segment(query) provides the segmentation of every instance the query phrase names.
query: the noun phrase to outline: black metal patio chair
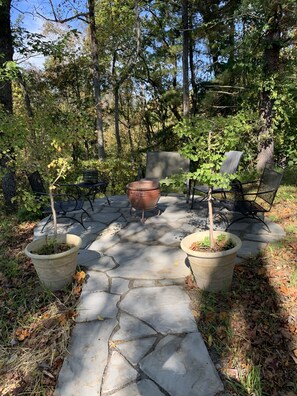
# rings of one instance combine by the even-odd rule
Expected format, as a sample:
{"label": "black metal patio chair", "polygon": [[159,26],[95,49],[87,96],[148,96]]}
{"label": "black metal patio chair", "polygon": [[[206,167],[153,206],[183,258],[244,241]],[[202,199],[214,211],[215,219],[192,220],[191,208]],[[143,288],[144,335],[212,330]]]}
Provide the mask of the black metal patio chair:
{"label": "black metal patio chair", "polygon": [[110,201],[107,195],[107,190],[108,182],[104,180],[99,180],[99,174],[98,170],[87,170],[83,172],[83,181],[74,185],[79,188],[79,198],[88,200],[90,204],[92,210],[94,210],[93,204],[95,200],[97,194],[104,194],[107,201],[108,205],[110,205]]}
{"label": "black metal patio chair", "polygon": [[[88,212],[83,208],[84,200],[78,198],[80,195],[80,191],[77,186],[77,194],[73,195],[66,192],[61,193],[60,190],[63,189],[63,190],[69,186],[72,188],[76,188],[76,185],[57,185],[57,192],[53,193],[54,199],[54,204],[56,212],[58,218],[68,218],[80,223],[85,230],[86,228],[83,223],[83,215],[85,214],[89,217]],[[31,174],[27,176],[32,190],[37,200],[38,200],[42,203],[41,210],[45,216],[49,216],[41,231],[42,232],[48,223],[52,222],[53,216],[51,207],[48,203],[49,199],[49,195],[46,191],[39,171],[36,171]],[[74,216],[73,212],[77,212],[81,212],[80,220]]]}
{"label": "black metal patio chair", "polygon": [[[223,207],[234,212],[238,212],[242,215],[236,218],[229,223],[226,230],[234,223],[246,218],[254,219],[261,222],[266,228],[270,232],[269,226],[265,223],[264,218],[265,213],[267,213],[271,210],[274,200],[282,179],[283,174],[267,167],[265,167],[259,180],[242,183],[237,180],[233,185],[233,190],[235,198],[234,202],[225,202],[227,203],[222,202]],[[259,216],[262,215],[263,219]]]}
{"label": "black metal patio chair", "polygon": [[[221,166],[220,171],[221,174],[233,174],[237,171],[243,152],[239,151],[230,151],[225,153],[225,157],[226,157]],[[192,188],[191,209],[193,209],[195,197],[195,193],[199,193],[201,198],[199,202],[204,201],[207,197],[209,186],[205,185],[195,185],[195,182]],[[226,198],[226,194],[229,190],[214,186],[212,190],[212,194],[222,194],[225,200]]]}

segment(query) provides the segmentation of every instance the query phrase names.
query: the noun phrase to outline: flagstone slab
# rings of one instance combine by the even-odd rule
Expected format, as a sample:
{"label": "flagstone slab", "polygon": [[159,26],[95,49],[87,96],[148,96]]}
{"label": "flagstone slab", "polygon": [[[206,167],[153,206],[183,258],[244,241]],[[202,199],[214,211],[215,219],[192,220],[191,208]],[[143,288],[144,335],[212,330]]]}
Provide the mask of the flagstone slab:
{"label": "flagstone slab", "polygon": [[187,293],[179,286],[169,286],[167,287],[135,288],[130,291],[119,304],[120,309],[142,320],[147,323],[158,332],[163,334],[172,333],[179,333],[197,331],[197,327],[190,308],[190,299]]}
{"label": "flagstone slab", "polygon": [[164,234],[160,239],[159,237],[159,242],[164,245],[173,246],[179,247],[182,239],[189,234],[195,231],[195,229],[197,228],[193,227],[191,228],[191,232],[182,230],[173,230]]}
{"label": "flagstone slab", "polygon": [[157,333],[150,327],[144,323],[140,320],[129,315],[123,312],[122,312],[120,316],[119,323],[120,329],[112,335],[112,341],[121,341],[119,340],[127,341],[132,340],[143,337],[154,335]]}
{"label": "flagstone slab", "polygon": [[237,255],[240,257],[246,258],[253,257],[260,253],[260,251],[264,249],[267,245],[267,243],[251,241],[247,241],[243,240],[241,249],[238,251]]}
{"label": "flagstone slab", "polygon": [[160,216],[156,216],[148,218],[145,222],[145,225],[152,225],[156,226],[163,225],[168,225],[168,220],[164,217],[161,216],[163,215],[158,215]]}
{"label": "flagstone slab", "polygon": [[170,335],[161,340],[153,352],[140,361],[140,367],[148,376],[162,387],[172,396],[191,396],[195,395],[214,396],[219,392],[224,390],[223,385],[209,356],[208,352],[201,336],[197,331],[186,335],[184,338]]}
{"label": "flagstone slab", "polygon": [[94,320],[100,320],[108,318],[115,318],[118,312],[116,304],[117,304],[120,298],[118,295],[113,295],[109,293],[103,292],[89,292],[87,293],[82,293],[79,302],[77,310],[78,311],[78,315],[76,319],[77,322],[86,322]]}
{"label": "flagstone slab", "polygon": [[96,213],[91,216],[91,220],[94,222],[100,222],[106,224],[104,225],[109,224],[117,219],[121,216],[121,213],[117,212],[106,212],[103,210],[102,210],[98,213]]}
{"label": "flagstone slab", "polygon": [[90,250],[82,249],[80,249],[78,253],[77,260],[77,265],[87,267],[93,263],[95,261],[96,263],[101,256],[102,255],[98,252]]}
{"label": "flagstone slab", "polygon": [[139,287],[152,287],[156,286],[156,281],[154,280],[147,280],[143,279],[145,280],[139,279],[141,280],[134,280],[133,285],[134,288]]}
{"label": "flagstone slab", "polygon": [[82,293],[86,293],[100,291],[109,291],[109,280],[105,273],[98,272],[94,271],[88,271],[82,290]]}
{"label": "flagstone slab", "polygon": [[104,252],[111,247],[120,242],[120,239],[118,235],[114,233],[112,234],[107,234],[97,237],[97,238],[89,247],[90,250],[94,250],[98,252]]}
{"label": "flagstone slab", "polygon": [[93,242],[96,237],[96,234],[94,234],[88,233],[83,235],[79,235],[79,233],[75,233],[75,235],[77,235],[81,237],[82,239],[82,243],[81,248],[83,249],[87,249],[92,242]]}
{"label": "flagstone slab", "polygon": [[[123,239],[135,242],[141,241],[143,243],[148,243],[148,244],[156,241],[159,239],[166,233],[173,231],[171,228],[166,225],[160,225],[157,227],[155,227],[151,225],[144,225],[146,226],[142,230],[137,233],[128,236],[123,233],[122,237],[122,241]],[[172,241],[174,240],[173,238]]]}
{"label": "flagstone slab", "polygon": [[111,205],[111,206],[119,208],[126,208],[130,205],[129,204],[127,197],[126,196],[125,200],[118,200],[110,199]]}
{"label": "flagstone slab", "polygon": [[68,232],[77,235],[82,236],[92,234],[96,234],[100,232],[106,228],[106,224],[105,224],[101,222],[88,219],[90,220],[88,221],[84,221],[84,224],[85,228],[80,224],[78,222],[74,223],[68,228]]}
{"label": "flagstone slab", "polygon": [[131,362],[132,365],[137,365],[139,362],[144,356],[150,350],[154,344],[156,340],[156,337],[147,337],[149,338],[137,339],[139,340],[130,341],[118,344],[117,348],[121,353],[127,359]]}
{"label": "flagstone slab", "polygon": [[164,396],[164,392],[163,394],[156,385],[151,381],[147,379],[145,379],[135,383],[131,384],[120,390],[112,394],[112,396]]}
{"label": "flagstone slab", "polygon": [[280,235],[281,234],[267,233],[262,233],[256,234],[258,233],[254,233],[252,234],[246,234],[244,235],[244,239],[247,241],[251,241],[267,243],[268,242],[275,242],[279,241],[286,236],[284,235],[286,234]]}
{"label": "flagstone slab", "polygon": [[241,222],[235,222],[235,223],[231,225],[228,229],[229,232],[237,231],[246,232],[251,232],[252,228],[252,224],[251,223]]}
{"label": "flagstone slab", "polygon": [[[279,234],[281,236],[285,236],[286,234],[282,227],[276,223],[265,219],[265,223],[267,224],[269,228],[271,233],[275,234]],[[253,233],[264,234],[269,234],[268,230],[266,228],[262,223],[258,222],[254,223],[252,223],[252,231]]]}
{"label": "flagstone slab", "polygon": [[83,257],[80,259],[79,255],[78,258],[78,265],[80,265],[84,266],[89,270],[91,270],[105,272],[116,267],[117,265],[112,258],[111,258],[107,256],[103,256],[98,252],[91,250],[85,250],[86,252],[90,252],[92,256],[86,256],[89,257],[88,261],[84,261]]}
{"label": "flagstone slab", "polygon": [[105,213],[116,213],[120,212],[120,208],[118,207],[117,207],[110,205],[106,205],[108,206],[103,206],[102,211]]}
{"label": "flagstone slab", "polygon": [[178,285],[182,286],[185,285],[185,279],[183,278],[177,278],[175,279],[162,279],[157,281],[157,285],[160,286],[167,286]]}
{"label": "flagstone slab", "polygon": [[108,203],[106,197],[102,198],[95,198],[95,199],[93,203],[94,210],[99,207],[103,207],[107,205],[108,205]]}
{"label": "flagstone slab", "polygon": [[127,222],[123,216],[121,215],[118,219],[111,223],[101,234],[101,236],[110,235],[110,236],[115,234],[127,226]]}
{"label": "flagstone slab", "polygon": [[126,226],[128,227],[126,227],[120,231],[118,235],[121,237],[128,238],[131,236],[140,232],[143,231],[143,230],[145,226],[143,223],[139,222],[134,222],[136,223],[131,223]]}
{"label": "flagstone slab", "polygon": [[108,275],[112,277],[120,277],[132,279],[163,279],[184,277],[190,274],[190,269],[186,266],[185,261],[186,255],[181,249],[173,247],[156,245],[157,246],[148,246],[143,244],[127,242],[128,243],[116,245],[106,251],[107,256],[112,256],[119,265],[120,266],[108,272]]}
{"label": "flagstone slab", "polygon": [[110,392],[114,391],[126,385],[131,382],[137,378],[138,373],[127,361],[121,354],[116,351],[113,351],[109,362],[103,383],[102,391],[103,395]]}
{"label": "flagstone slab", "polygon": [[[96,237],[96,233],[92,233],[92,227],[90,224],[90,228],[86,231],[80,224],[76,223],[77,224],[74,224],[68,228],[67,233],[77,235],[81,237],[82,241],[81,249],[85,249],[93,242]],[[98,231],[96,232],[100,232],[107,226],[105,225],[98,225]]]}
{"label": "flagstone slab", "polygon": [[162,214],[161,216],[169,221],[174,221],[183,220],[189,217],[189,212],[188,214],[187,210],[182,209],[178,210],[178,209],[170,211],[171,210],[166,209]]}
{"label": "flagstone slab", "polygon": [[110,319],[100,322],[98,321],[87,323],[76,324],[73,330],[71,340],[68,349],[69,353],[64,360],[59,376],[55,392],[54,393],[55,396],[73,396],[78,394],[81,396],[98,396],[100,393],[102,378],[108,359],[108,340],[117,323],[115,319]]}
{"label": "flagstone slab", "polygon": [[129,290],[129,283],[130,281],[125,279],[119,278],[113,278],[112,280],[110,292],[112,293],[119,294],[123,294]]}
{"label": "flagstone slab", "polygon": [[105,272],[112,269],[116,267],[117,265],[114,260],[110,257],[106,256],[102,256],[98,259],[94,259],[94,260],[89,262],[87,266],[88,266],[88,269],[96,271],[100,271]]}

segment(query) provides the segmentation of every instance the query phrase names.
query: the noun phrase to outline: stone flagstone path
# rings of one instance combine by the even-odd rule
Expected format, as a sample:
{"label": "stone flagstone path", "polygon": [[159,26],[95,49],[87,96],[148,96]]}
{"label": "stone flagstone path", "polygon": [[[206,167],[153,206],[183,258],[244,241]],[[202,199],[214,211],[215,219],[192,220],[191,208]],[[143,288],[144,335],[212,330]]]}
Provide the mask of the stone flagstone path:
{"label": "stone flagstone path", "polygon": [[[197,211],[190,211],[183,196],[162,196],[159,203],[162,212],[160,216],[149,217],[144,225],[131,216],[126,196],[111,197],[110,207],[102,200],[96,200],[94,213],[88,208],[91,218],[85,220],[86,231],[78,223],[64,222],[60,224],[60,232],[73,233],[82,236],[83,244],[77,263],[87,269],[87,278],[79,301],[77,322],[72,333],[68,355],[64,361],[55,392],[55,396],[162,396],[213,396],[225,389],[210,358],[191,311],[190,300],[184,288],[184,279],[191,272],[185,263],[185,255],[179,247],[180,241],[184,236],[198,229],[206,229],[206,209],[202,207]],[[268,223],[272,231],[269,235],[258,223],[234,223],[232,231],[241,236],[243,243],[238,262],[251,255],[256,255],[270,240],[278,240],[284,236],[283,230],[274,223]],[[35,231],[35,236],[40,235],[42,221]]]}

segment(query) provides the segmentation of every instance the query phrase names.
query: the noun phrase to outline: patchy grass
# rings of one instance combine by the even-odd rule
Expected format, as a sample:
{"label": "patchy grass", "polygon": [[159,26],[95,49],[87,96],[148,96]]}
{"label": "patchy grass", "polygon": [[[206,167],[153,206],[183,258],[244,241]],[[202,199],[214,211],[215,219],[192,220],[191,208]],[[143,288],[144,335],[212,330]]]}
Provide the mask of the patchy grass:
{"label": "patchy grass", "polygon": [[208,347],[211,356],[224,382],[226,391],[233,395],[246,396],[250,395],[263,396],[293,396],[297,394],[297,374],[296,370],[297,360],[297,187],[287,185],[281,187],[275,204],[271,214],[272,218],[287,231],[286,239],[270,245],[257,257],[246,261],[240,265],[236,266],[231,290],[225,293],[213,294],[201,291],[194,286],[191,280],[187,282],[193,305],[193,312],[196,317],[198,327]]}
{"label": "patchy grass", "polygon": [[[25,245],[32,239],[34,223],[26,222],[20,224],[15,217],[6,218],[0,217],[0,331],[1,335],[0,354],[0,396],[17,395],[52,395],[55,387],[57,377],[67,350],[67,346],[76,314],[75,307],[82,287],[76,283],[67,290],[53,293],[43,288],[40,284],[33,266],[28,258],[23,253]],[[82,279],[79,275],[78,280]]]}

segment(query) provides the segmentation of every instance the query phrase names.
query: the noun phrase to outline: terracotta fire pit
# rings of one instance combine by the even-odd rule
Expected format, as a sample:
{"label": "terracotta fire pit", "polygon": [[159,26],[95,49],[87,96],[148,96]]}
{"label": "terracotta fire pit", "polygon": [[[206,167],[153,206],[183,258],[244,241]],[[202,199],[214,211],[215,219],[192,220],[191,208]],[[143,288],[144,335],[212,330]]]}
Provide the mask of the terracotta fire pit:
{"label": "terracotta fire pit", "polygon": [[150,180],[143,180],[139,181],[130,182],[127,186],[127,191],[128,199],[131,205],[131,209],[140,210],[142,211],[142,221],[144,221],[144,214],[145,210],[149,210],[156,209],[160,196],[160,187],[159,182]]}

